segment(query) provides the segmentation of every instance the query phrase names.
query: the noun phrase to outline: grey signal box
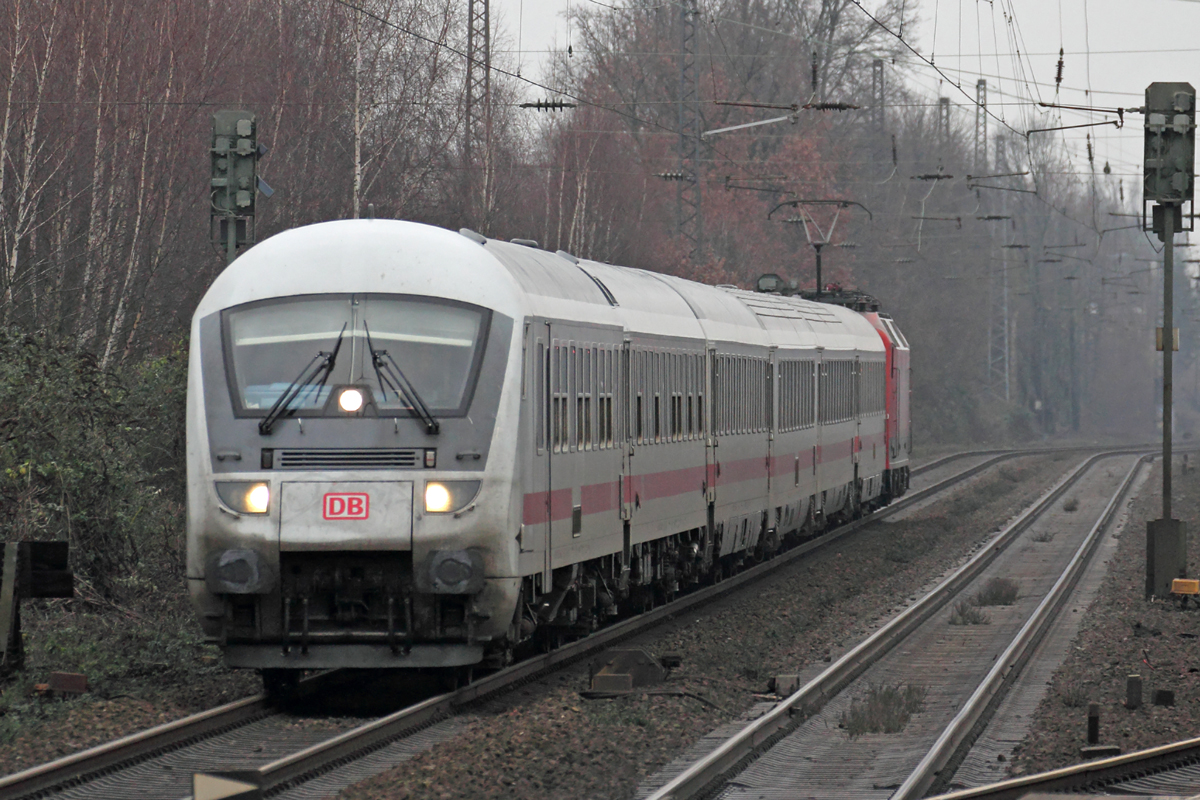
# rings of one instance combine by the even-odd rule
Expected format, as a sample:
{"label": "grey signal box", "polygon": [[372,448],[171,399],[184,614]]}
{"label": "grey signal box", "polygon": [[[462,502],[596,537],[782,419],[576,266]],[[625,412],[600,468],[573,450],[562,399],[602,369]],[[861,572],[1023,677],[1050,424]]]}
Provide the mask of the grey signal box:
{"label": "grey signal box", "polygon": [[256,137],[257,127],[255,114],[245,111],[225,110],[213,113],[213,133],[211,153],[211,201],[213,214],[231,217],[246,217],[254,215],[257,184],[256,166],[259,153]]}
{"label": "grey signal box", "polygon": [[1194,200],[1195,91],[1190,83],[1151,83],[1146,92],[1145,120],[1144,201],[1179,206]]}

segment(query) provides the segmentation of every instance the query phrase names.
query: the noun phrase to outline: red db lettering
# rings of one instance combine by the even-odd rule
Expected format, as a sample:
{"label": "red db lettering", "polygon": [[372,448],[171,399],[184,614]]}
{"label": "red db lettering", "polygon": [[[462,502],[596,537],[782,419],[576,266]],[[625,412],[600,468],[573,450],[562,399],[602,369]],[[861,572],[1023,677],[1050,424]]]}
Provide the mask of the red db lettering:
{"label": "red db lettering", "polygon": [[369,515],[369,495],[365,493],[327,493],[323,499],[323,518],[327,520],[354,519],[367,519]]}

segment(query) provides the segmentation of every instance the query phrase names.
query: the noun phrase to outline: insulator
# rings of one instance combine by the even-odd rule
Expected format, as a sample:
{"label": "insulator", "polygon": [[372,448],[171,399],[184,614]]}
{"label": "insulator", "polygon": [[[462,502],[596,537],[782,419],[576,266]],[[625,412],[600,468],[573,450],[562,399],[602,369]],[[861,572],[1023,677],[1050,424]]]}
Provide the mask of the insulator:
{"label": "insulator", "polygon": [[1060,47],[1059,59],[1057,65],[1056,82],[1056,86],[1060,86],[1062,81],[1064,65],[1064,50]]}

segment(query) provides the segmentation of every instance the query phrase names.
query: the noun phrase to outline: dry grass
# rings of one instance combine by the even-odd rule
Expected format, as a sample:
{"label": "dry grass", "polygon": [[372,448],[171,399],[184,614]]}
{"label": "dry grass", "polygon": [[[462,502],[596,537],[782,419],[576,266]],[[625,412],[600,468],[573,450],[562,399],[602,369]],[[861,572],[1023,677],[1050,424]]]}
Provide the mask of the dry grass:
{"label": "dry grass", "polygon": [[973,601],[975,605],[982,606],[1013,605],[1019,596],[1019,588],[1017,582],[1011,579],[994,577],[990,579],[980,591],[974,596]]}
{"label": "dry grass", "polygon": [[949,620],[950,625],[975,625],[990,624],[990,617],[973,603],[967,600],[956,602],[953,608]]}
{"label": "dry grass", "polygon": [[853,701],[849,710],[843,713],[840,720],[840,727],[844,728],[851,739],[867,733],[895,733],[903,730],[912,714],[922,710],[927,691],[927,687],[898,684],[894,686],[884,685],[871,685],[865,697]]}

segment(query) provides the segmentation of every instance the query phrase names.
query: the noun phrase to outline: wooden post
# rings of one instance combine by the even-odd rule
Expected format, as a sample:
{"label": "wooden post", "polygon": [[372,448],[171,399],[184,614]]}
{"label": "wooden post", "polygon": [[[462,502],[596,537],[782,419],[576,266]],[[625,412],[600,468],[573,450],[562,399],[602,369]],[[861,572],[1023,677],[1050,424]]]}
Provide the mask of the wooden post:
{"label": "wooden post", "polygon": [[24,667],[24,653],[20,630],[19,607],[19,594],[17,590],[19,558],[18,559],[19,544],[14,542],[4,544],[3,564],[0,574],[0,648],[0,673],[7,674]]}

